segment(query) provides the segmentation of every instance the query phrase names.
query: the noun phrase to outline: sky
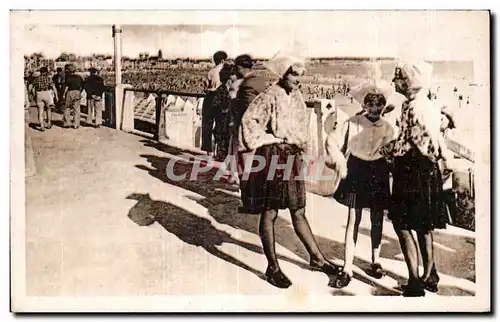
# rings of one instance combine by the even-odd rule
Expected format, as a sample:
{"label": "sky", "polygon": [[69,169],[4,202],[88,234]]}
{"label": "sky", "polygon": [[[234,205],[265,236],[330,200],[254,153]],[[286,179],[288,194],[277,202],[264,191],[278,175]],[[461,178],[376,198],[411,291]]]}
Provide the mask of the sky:
{"label": "sky", "polygon": [[[489,36],[487,32],[487,15],[476,12],[460,11],[435,11],[421,12],[399,11],[317,11],[311,12],[303,11],[288,13],[246,12],[242,14],[209,12],[199,13],[197,17],[168,19],[143,19],[144,24],[139,24],[139,19],[122,19],[122,51],[124,56],[137,57],[140,52],[148,52],[155,56],[160,48],[164,57],[187,57],[208,58],[217,50],[225,50],[232,57],[246,52],[256,57],[268,58],[281,49],[299,49],[302,54],[309,57],[358,56],[394,56],[434,60],[475,60],[489,48]],[[67,19],[56,19],[46,19],[41,23],[30,23],[25,25],[23,35],[23,53],[42,52],[53,59],[64,51],[82,55],[89,55],[93,53],[113,53],[112,25],[93,20],[91,25],[81,20],[69,25]],[[169,20],[170,25],[152,23]]]}

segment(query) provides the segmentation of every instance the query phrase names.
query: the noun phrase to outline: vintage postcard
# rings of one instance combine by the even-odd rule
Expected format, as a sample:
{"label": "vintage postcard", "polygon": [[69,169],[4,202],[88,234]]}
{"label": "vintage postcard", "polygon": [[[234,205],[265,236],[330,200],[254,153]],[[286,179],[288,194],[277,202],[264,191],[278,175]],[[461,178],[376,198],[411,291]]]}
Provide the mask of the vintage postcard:
{"label": "vintage postcard", "polygon": [[11,311],[18,312],[490,312],[491,308],[490,175],[490,11],[344,11],[11,11],[11,269]]}

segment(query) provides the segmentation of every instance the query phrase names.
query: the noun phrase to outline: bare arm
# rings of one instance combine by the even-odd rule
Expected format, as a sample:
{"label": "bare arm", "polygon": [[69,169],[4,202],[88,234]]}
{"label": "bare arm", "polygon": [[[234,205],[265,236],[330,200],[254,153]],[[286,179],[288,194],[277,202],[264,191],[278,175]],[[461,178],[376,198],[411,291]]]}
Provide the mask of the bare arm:
{"label": "bare arm", "polygon": [[56,87],[55,84],[52,84],[52,90],[55,96],[56,100],[60,99],[58,97],[58,92]]}
{"label": "bare arm", "polygon": [[62,94],[63,98],[67,96],[66,95],[68,90],[68,86],[66,85],[64,86],[63,95]]}

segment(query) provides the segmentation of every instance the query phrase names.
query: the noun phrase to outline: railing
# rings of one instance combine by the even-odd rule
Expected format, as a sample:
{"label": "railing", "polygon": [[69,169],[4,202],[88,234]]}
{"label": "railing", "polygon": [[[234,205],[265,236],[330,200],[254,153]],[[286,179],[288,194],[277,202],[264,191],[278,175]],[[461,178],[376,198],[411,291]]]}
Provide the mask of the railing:
{"label": "railing", "polygon": [[[129,95],[134,95],[133,105],[133,126],[135,130],[148,133],[158,140],[166,137],[165,117],[168,107],[165,100],[169,97],[193,98],[197,101],[204,98],[206,94],[169,91],[163,90],[146,90],[140,89],[124,88],[125,101]],[[323,129],[324,125],[324,120],[322,101],[307,101],[306,106],[313,109],[317,122],[317,138],[318,142],[323,142],[325,138]],[[449,149],[461,157],[471,162],[474,162],[474,155],[470,148],[453,139],[447,139],[446,141]],[[115,92],[113,87],[107,87],[106,92],[106,97],[105,120],[108,119],[114,124],[118,121],[114,112],[116,103],[114,101]],[[196,117],[201,118],[199,107],[200,107],[199,101],[194,103],[197,108],[196,113]],[[141,93],[145,96],[142,98],[136,96],[137,93]],[[184,112],[181,108],[175,112]],[[153,93],[153,99],[148,95]]]}
{"label": "railing", "polygon": [[[184,113],[184,106],[169,112],[169,107],[176,104],[178,98],[186,99],[183,103],[187,102],[190,98],[195,100],[191,103],[196,109],[193,115],[194,118],[199,118],[199,125],[201,125],[201,109],[202,101],[199,100],[205,97],[206,94],[169,91],[163,90],[145,90],[129,88],[124,88],[124,100],[127,101],[133,105],[134,129],[136,131],[147,133],[157,140],[168,138],[166,124],[166,114],[170,112],[179,117],[184,116],[179,113]],[[322,130],[322,120],[321,103],[311,101],[306,103],[307,107],[312,108],[316,115],[318,128]],[[322,142],[323,138],[322,131],[318,131],[318,142]],[[131,103],[129,94],[134,96]],[[143,94],[143,97],[138,97],[137,93]],[[169,97],[175,99],[168,101]]]}
{"label": "railing", "polygon": [[[167,100],[169,97],[184,98],[193,98],[197,99],[204,98],[205,94],[178,92],[161,90],[157,91],[153,90],[142,90],[125,88],[125,100],[129,100],[129,95],[134,95],[133,101],[134,130],[152,134],[154,139],[158,140],[166,137],[165,115],[169,106]],[[144,97],[137,97],[136,93],[144,94]],[[184,105],[183,107],[176,112],[184,112]],[[198,115],[198,111],[194,111],[194,114]]]}
{"label": "railing", "polygon": [[[201,99],[205,97],[205,94],[196,93],[180,92],[161,90],[149,90],[125,88],[125,96],[130,95],[126,93],[139,93],[144,94],[143,98],[135,96],[134,107],[134,129],[140,131],[148,133],[153,135],[155,139],[163,138],[166,129],[164,120],[167,107],[164,100],[169,96],[174,97],[190,98]],[[317,120],[318,130],[318,142],[324,142],[323,123],[323,112],[322,103],[318,101],[307,101],[306,106],[313,109]],[[474,155],[470,149],[455,140],[447,139],[448,148],[458,155],[474,163]],[[153,94],[154,100],[147,96],[149,94]]]}

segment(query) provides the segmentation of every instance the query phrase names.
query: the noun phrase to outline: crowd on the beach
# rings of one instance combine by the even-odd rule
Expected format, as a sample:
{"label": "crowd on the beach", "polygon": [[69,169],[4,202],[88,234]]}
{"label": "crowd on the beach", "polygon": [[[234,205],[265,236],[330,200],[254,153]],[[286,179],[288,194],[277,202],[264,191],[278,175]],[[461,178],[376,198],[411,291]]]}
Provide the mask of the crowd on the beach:
{"label": "crowd on the beach", "polygon": [[328,86],[317,84],[313,84],[311,83],[302,85],[302,91],[305,96],[310,100],[319,99],[330,99],[328,100],[334,99],[338,95],[342,95],[350,98],[350,84],[346,82],[341,82],[337,85],[333,84],[334,85]]}
{"label": "crowd on the beach", "polygon": [[[204,77],[200,74],[192,70],[177,69],[175,70],[170,70],[139,72],[134,71],[128,72],[124,72],[122,75],[122,83],[134,86],[134,88],[143,90],[152,91],[166,90],[176,92],[203,93],[204,87]],[[115,85],[115,77],[114,73],[105,73],[103,77],[105,84],[111,86]]]}

